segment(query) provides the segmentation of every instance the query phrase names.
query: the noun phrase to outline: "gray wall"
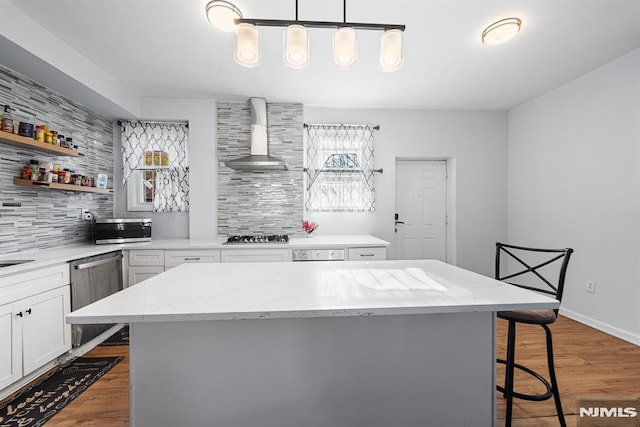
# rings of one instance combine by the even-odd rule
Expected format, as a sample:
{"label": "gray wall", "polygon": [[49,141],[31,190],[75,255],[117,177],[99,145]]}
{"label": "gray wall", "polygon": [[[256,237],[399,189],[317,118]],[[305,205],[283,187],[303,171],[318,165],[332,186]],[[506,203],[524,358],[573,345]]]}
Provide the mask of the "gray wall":
{"label": "gray wall", "polygon": [[142,114],[139,120],[162,121],[187,121],[189,125],[189,134],[188,149],[190,173],[189,193],[190,205],[189,212],[130,212],[126,210],[126,190],[122,182],[121,137],[119,127],[114,128],[117,154],[115,159],[116,173],[114,188],[116,188],[115,203],[116,216],[127,218],[151,218],[153,222],[153,238],[176,238],[211,239],[216,237],[216,192],[217,180],[215,156],[216,132],[216,101],[211,99],[147,98],[143,98],[141,105]]}
{"label": "gray wall", "polygon": [[[640,345],[640,204],[640,50],[636,50],[558,89],[513,109],[509,114],[508,233],[510,241],[517,244],[575,248],[575,252],[569,264],[561,312],[580,321]],[[588,280],[596,281],[596,294],[587,293],[584,286]]]}
{"label": "gray wall", "polygon": [[67,98],[7,68],[0,66],[0,105],[8,104],[15,108],[14,119],[35,124],[48,124],[50,128],[73,138],[83,156],[75,157],[57,156],[38,151],[0,143],[0,253],[5,253],[62,246],[85,241],[88,237],[89,223],[81,220],[81,209],[85,207],[101,217],[111,217],[113,213],[113,195],[48,190],[14,185],[13,178],[21,175],[23,166],[33,159],[51,162],[80,173],[93,175],[103,173],[109,176],[108,187],[112,189],[114,172],[113,165],[113,144],[112,125],[109,121]]}
{"label": "gray wall", "polygon": [[305,212],[305,217],[319,223],[318,234],[371,234],[393,243],[388,252],[391,259],[395,256],[394,216],[395,210],[395,167],[397,159],[446,159],[449,167],[447,204],[449,220],[448,262],[492,277],[495,242],[506,238],[506,192],[508,125],[506,112],[483,112],[353,109],[331,109],[306,107],[304,113],[305,123],[355,123],[380,125],[380,130],[374,134],[375,168],[383,168],[384,174],[375,174],[376,208],[375,212],[355,213]]}
{"label": "gray wall", "polygon": [[249,102],[243,103],[218,103],[218,132],[217,143],[218,165],[218,233],[223,236],[239,234],[302,234],[301,226],[303,205],[303,135],[303,104],[285,104],[267,103],[268,142],[268,154],[286,161],[289,171],[236,171],[225,166],[223,162],[250,154],[250,111]]}

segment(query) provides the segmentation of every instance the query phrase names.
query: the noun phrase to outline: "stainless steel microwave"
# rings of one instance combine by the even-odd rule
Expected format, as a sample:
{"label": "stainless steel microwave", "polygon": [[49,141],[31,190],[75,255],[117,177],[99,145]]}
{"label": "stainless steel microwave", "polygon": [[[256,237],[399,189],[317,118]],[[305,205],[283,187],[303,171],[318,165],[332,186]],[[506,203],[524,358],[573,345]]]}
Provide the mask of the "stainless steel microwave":
{"label": "stainless steel microwave", "polygon": [[93,236],[96,244],[104,244],[127,243],[151,241],[152,233],[152,219],[103,219],[96,221],[93,225]]}

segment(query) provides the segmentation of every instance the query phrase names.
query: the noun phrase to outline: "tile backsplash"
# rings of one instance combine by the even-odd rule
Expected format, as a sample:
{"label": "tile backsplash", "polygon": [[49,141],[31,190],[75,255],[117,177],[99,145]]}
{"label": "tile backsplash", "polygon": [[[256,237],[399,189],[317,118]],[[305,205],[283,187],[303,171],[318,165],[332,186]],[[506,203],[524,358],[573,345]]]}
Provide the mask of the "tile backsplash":
{"label": "tile backsplash", "polygon": [[114,167],[113,138],[112,123],[70,99],[39,84],[7,68],[0,66],[0,105],[8,104],[17,111],[11,113],[16,120],[37,124],[48,124],[50,128],[72,138],[82,156],[76,157],[57,156],[36,150],[0,143],[0,254],[43,248],[57,248],[87,240],[89,235],[89,222],[81,221],[81,209],[87,208],[100,218],[113,217],[113,195],[50,190],[43,188],[34,188],[14,185],[13,178],[21,175],[22,168],[32,159],[51,162],[85,175],[108,174],[108,188],[112,188]]}
{"label": "tile backsplash", "polygon": [[225,236],[243,234],[279,234],[300,235],[303,212],[303,104],[267,103],[268,143],[268,153],[287,162],[288,171],[236,171],[225,166],[223,162],[250,154],[251,139],[250,134],[250,109],[249,102],[243,103],[218,103],[217,155],[218,165],[218,235]]}

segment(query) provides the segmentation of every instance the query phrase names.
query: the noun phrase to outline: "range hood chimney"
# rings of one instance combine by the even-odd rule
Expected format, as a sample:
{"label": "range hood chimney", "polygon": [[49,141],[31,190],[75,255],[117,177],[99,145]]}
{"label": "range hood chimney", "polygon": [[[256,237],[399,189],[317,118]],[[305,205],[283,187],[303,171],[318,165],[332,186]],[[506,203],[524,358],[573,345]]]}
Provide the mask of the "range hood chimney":
{"label": "range hood chimney", "polygon": [[232,160],[225,162],[226,166],[236,170],[247,170],[251,171],[268,170],[288,170],[286,162],[268,154],[266,98],[249,98],[251,110],[251,155]]}

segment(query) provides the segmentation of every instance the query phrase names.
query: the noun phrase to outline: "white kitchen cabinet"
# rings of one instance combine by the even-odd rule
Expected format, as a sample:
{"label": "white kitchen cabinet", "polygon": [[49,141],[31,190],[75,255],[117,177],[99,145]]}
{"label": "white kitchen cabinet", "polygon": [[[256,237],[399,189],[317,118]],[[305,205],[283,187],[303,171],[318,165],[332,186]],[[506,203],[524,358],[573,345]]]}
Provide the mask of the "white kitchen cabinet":
{"label": "white kitchen cabinet", "polygon": [[164,266],[129,266],[128,271],[128,286],[130,286],[152,277],[165,271]]}
{"label": "white kitchen cabinet", "polygon": [[64,320],[70,309],[69,266],[65,264],[43,268],[8,276],[2,278],[3,285],[0,289],[0,371],[0,391],[49,363],[71,348],[71,328]]}
{"label": "white kitchen cabinet", "polygon": [[128,264],[131,266],[164,266],[165,260],[165,250],[129,250],[128,259]]}
{"label": "white kitchen cabinet", "polygon": [[185,263],[219,263],[221,255],[219,250],[211,250],[199,249],[197,250],[165,250],[164,259],[164,264],[165,270],[179,265]]}
{"label": "white kitchen cabinet", "polygon": [[386,247],[371,247],[369,248],[348,248],[348,261],[361,260],[386,260]]}
{"label": "white kitchen cabinet", "polygon": [[13,321],[13,304],[7,304],[0,307],[0,341],[2,344],[0,347],[0,390],[20,379],[22,375],[21,362],[21,338],[17,332],[17,326]]}
{"label": "white kitchen cabinet", "polygon": [[14,321],[21,324],[22,336],[22,365],[23,375],[29,374],[71,348],[70,326],[65,323],[65,317],[70,311],[70,286],[64,286],[14,303]]}
{"label": "white kitchen cabinet", "polygon": [[290,249],[230,249],[226,250],[224,248],[221,252],[221,262],[277,262],[292,261],[292,253]]}
{"label": "white kitchen cabinet", "polygon": [[131,286],[165,271],[164,265],[165,261],[165,251],[161,249],[159,250],[139,250],[129,250],[127,257],[127,264],[125,268],[126,272],[126,287]]}

